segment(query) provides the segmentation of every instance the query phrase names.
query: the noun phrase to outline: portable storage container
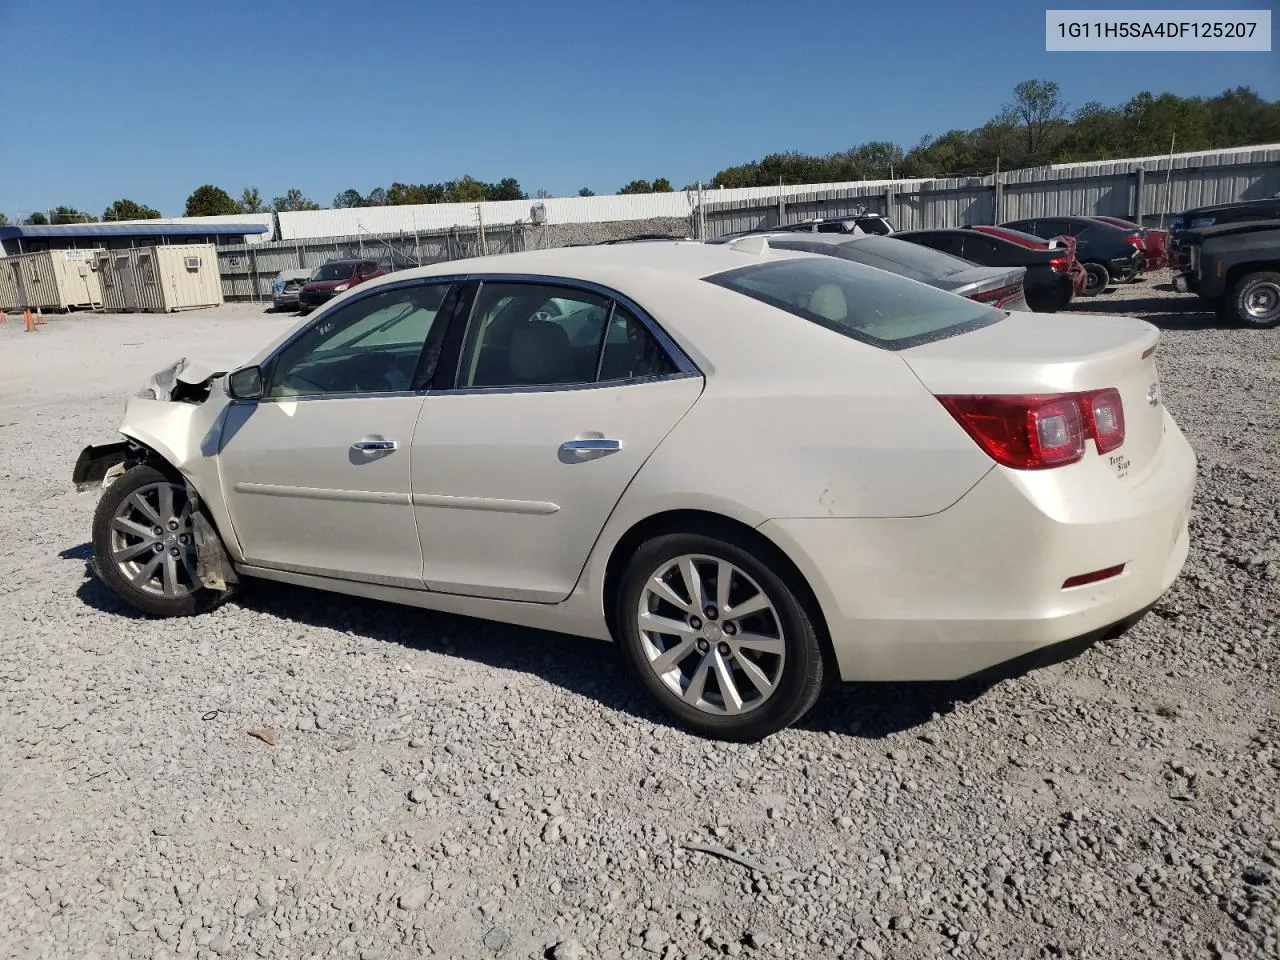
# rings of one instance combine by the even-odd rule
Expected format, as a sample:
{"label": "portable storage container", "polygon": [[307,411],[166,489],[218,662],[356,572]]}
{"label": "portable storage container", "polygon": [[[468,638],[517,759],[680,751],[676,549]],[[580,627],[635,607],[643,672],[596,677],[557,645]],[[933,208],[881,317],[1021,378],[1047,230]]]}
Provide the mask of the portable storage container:
{"label": "portable storage container", "polygon": [[98,251],[96,265],[101,281],[104,310],[112,312],[169,312],[217,305],[223,302],[216,250],[212,244],[185,244]]}
{"label": "portable storage container", "polygon": [[59,311],[100,307],[102,300],[101,289],[93,260],[100,250],[67,249],[7,256],[0,261],[0,308],[8,311],[32,309]]}

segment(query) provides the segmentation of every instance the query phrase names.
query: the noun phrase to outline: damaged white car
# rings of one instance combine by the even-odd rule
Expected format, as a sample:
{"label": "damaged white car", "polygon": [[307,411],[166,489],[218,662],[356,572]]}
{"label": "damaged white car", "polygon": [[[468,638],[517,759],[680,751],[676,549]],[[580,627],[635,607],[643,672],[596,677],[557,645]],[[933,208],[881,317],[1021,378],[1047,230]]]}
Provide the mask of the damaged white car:
{"label": "damaged white car", "polygon": [[668,242],[549,250],[429,266],[384,277],[342,295],[258,354],[239,363],[183,360],[129,402],[118,443],[85,449],[73,473],[81,489],[104,482],[92,533],[98,575],[133,606],[160,617],[199,614],[249,578],[274,580],[619,642],[642,685],[677,719],[705,735],[755,740],[799,719],[829,680],[944,680],[1023,668],[1063,657],[1132,623],[1175,579],[1186,557],[1195,457],[1159,398],[1155,328],[1131,318],[1010,314],[850,261],[773,248],[755,236],[721,246]]}

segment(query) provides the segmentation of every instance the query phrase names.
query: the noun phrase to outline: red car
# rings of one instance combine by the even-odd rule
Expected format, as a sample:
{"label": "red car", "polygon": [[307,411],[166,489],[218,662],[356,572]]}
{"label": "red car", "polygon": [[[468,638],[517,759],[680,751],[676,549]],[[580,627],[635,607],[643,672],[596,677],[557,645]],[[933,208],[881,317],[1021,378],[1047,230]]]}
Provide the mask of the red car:
{"label": "red car", "polygon": [[966,228],[1001,238],[1031,249],[1051,249],[1055,246],[1066,248],[1067,254],[1060,262],[1056,259],[1050,262],[1056,271],[1068,273],[1072,281],[1073,297],[1084,296],[1087,284],[1087,272],[1076,256],[1076,242],[1074,238],[1064,235],[1055,238],[1051,241],[1013,229],[990,225],[972,225]]}
{"label": "red car", "polygon": [[1125,219],[1107,216],[1094,216],[1089,218],[1135,232],[1140,243],[1139,249],[1143,250],[1146,258],[1146,270],[1161,269],[1168,265],[1168,231],[1142,227]]}
{"label": "red car", "polygon": [[382,276],[387,272],[374,261],[352,259],[329,261],[315,271],[310,280],[299,291],[299,310],[304,314],[352,287],[375,277]]}

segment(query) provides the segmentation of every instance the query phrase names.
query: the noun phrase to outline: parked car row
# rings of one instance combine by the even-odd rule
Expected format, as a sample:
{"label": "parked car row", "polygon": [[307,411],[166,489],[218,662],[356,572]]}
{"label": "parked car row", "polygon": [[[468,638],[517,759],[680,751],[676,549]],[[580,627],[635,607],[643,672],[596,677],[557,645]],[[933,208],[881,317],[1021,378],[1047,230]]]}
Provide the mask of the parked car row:
{"label": "parked car row", "polygon": [[[829,249],[836,255],[866,263],[879,259],[879,267],[944,289],[965,288],[964,295],[977,300],[981,295],[1039,313],[1063,310],[1075,297],[1099,295],[1115,282],[1128,282],[1165,263],[1167,240],[1165,233],[1111,217],[1047,217],[1014,221],[999,225],[970,225],[956,228],[899,231],[882,215],[861,215],[849,217],[819,218],[779,227],[763,228],[719,239],[724,243],[747,235],[766,234],[774,247],[814,250],[821,245],[812,235],[834,236],[845,242]],[[987,288],[977,275],[957,276],[978,267],[1007,272],[1021,268],[1020,290],[1014,298]],[[926,262],[892,250],[901,242],[926,247],[948,258]],[[784,237],[803,234],[811,246],[801,247]],[[878,244],[866,244],[869,235],[878,235]]]}
{"label": "parked car row", "polygon": [[304,315],[346,290],[387,273],[376,261],[361,259],[339,259],[327,262],[313,271],[303,270],[283,270],[273,282],[273,307],[278,311],[297,311]]}

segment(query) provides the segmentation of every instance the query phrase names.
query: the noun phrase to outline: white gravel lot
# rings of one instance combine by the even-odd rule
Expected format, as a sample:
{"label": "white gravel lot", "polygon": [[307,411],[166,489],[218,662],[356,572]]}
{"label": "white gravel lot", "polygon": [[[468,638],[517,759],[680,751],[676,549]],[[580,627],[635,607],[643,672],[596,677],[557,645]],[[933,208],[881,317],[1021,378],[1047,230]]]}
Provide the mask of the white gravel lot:
{"label": "white gravel lot", "polygon": [[[666,724],[624,673],[608,645],[263,583],[207,617],[161,623],[131,614],[85,572],[95,495],[74,493],[69,472],[83,444],[112,440],[126,398],[156,370],[183,354],[249,352],[290,322],[249,304],[173,316],[69,316],[26,334],[12,316],[0,329],[0,951],[4,957],[668,958],[743,957],[1247,958],[1280,956],[1280,752],[1277,639],[1280,616],[1280,333],[1224,329],[1155,276],[1083,304],[1081,309],[1147,316],[1166,330],[1158,356],[1166,400],[1202,459],[1189,562],[1176,586],[1132,632],[1064,664],[984,689],[953,684],[850,686],[827,696],[800,725],[753,747],[701,741]],[[279,731],[275,747],[246,734],[264,726]],[[689,848],[720,847],[742,861]]]}

